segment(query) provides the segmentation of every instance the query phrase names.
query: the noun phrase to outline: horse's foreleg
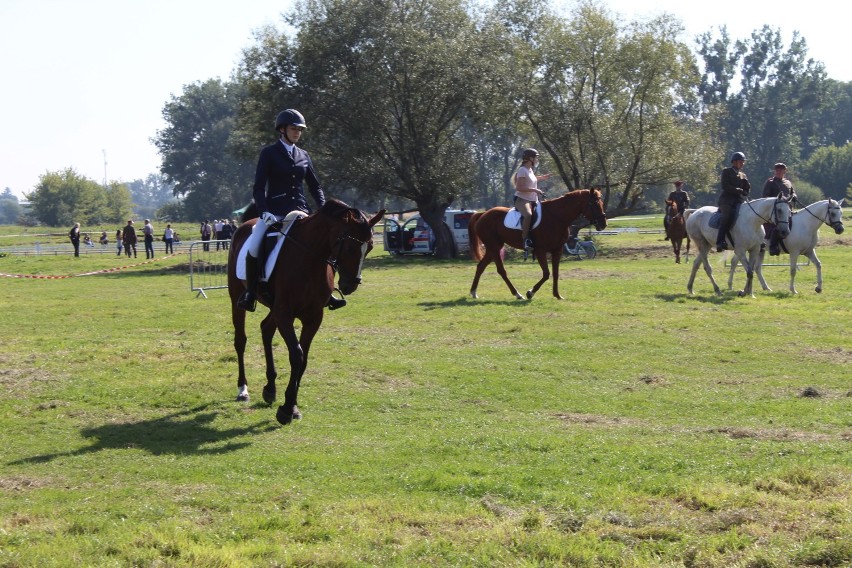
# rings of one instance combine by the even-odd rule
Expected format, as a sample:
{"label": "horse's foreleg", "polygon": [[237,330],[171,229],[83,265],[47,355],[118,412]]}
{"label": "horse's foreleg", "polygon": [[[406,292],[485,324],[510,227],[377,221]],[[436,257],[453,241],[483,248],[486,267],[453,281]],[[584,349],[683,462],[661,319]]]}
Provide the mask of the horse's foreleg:
{"label": "horse's foreleg", "polygon": [[553,277],[553,293],[554,297],[561,300],[564,299],[560,294],[558,289],[559,269],[559,265],[560,265],[562,248],[561,247],[555,251],[551,253]]}
{"label": "horse's foreleg", "polygon": [[745,252],[735,251],[735,254],[746,271],[746,284],[744,288],[738,292],[738,296],[743,297],[747,295],[754,297],[753,288],[754,267],[750,259],[745,259]]}
{"label": "horse's foreleg", "polygon": [[271,404],[277,399],[276,383],[277,373],[275,368],[272,342],[277,328],[271,311],[262,321],[260,325],[266,365],[266,374],[267,382],[263,389],[263,399],[267,404]]}
{"label": "horse's foreleg", "polygon": [[671,239],[673,250],[675,257],[675,262],[679,264],[680,262],[680,253],[681,241],[677,239]]}
{"label": "horse's foreleg", "polygon": [[688,292],[691,296],[694,294],[693,289],[694,282],[698,269],[702,262],[702,258],[706,253],[700,251],[698,255],[696,255],[692,268],[689,280],[687,286]]}
{"label": "horse's foreleg", "polygon": [[738,262],[737,257],[733,256],[731,259],[731,264],[729,273],[728,284],[728,290],[733,290],[733,281],[735,272]]}
{"label": "horse's foreleg", "polygon": [[278,328],[282,335],[288,350],[290,369],[290,378],[285,393],[284,403],[279,406],[276,415],[277,420],[283,425],[289,424],[295,416],[296,402],[299,384],[305,366],[304,353],[295,332],[294,321],[291,317],[290,319],[282,324],[279,324]]}
{"label": "horse's foreleg", "polygon": [[[532,289],[528,290],[526,294],[527,299],[532,299],[535,294],[540,288],[540,287],[550,279],[550,273],[547,264],[546,252],[542,251],[541,253],[537,253],[536,257],[542,270],[542,278],[534,285]],[[558,294],[558,290],[555,290],[555,294]]]}
{"label": "horse's foreleg", "polygon": [[758,251],[752,251],[750,254],[750,261],[752,261],[759,281],[763,290],[766,291],[772,291],[765,279],[762,272],[762,268],[766,250],[762,246]]}
{"label": "horse's foreleg", "polygon": [[[817,280],[817,285],[815,288],[815,292],[820,293],[822,292],[823,282],[821,266],[821,263],[816,254],[814,249],[811,249],[804,254],[812,261],[816,268]],[[795,262],[792,267],[796,267]]]}
{"label": "horse's foreleg", "polygon": [[247,338],[245,331],[245,324],[246,314],[245,310],[237,308],[234,302],[232,306],[232,321],[234,329],[234,347],[236,352],[238,365],[238,378],[237,385],[238,389],[237,402],[244,402],[249,400],[249,396],[245,372],[244,357]]}

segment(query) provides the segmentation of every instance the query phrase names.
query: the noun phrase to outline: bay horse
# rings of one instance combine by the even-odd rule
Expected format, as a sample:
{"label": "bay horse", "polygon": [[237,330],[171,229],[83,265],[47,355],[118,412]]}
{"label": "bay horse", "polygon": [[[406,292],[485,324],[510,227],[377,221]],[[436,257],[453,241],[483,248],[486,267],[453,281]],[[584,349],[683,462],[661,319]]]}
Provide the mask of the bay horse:
{"label": "bay horse", "polygon": [[687,242],[686,255],[688,260],[690,244],[690,240],[687,234],[683,212],[679,211],[677,202],[668,199],[664,201],[669,207],[669,222],[666,231],[667,236],[671,242],[675,256],[675,262],[680,264],[680,255],[683,239],[685,238]]}
{"label": "bay horse", "polygon": [[[558,290],[559,265],[564,244],[567,240],[572,222],[582,214],[601,231],[608,225],[600,190],[581,189],[569,192],[560,197],[542,202],[541,223],[529,233],[534,242],[533,253],[542,270],[542,278],[525,294],[529,300],[550,277],[546,255],[550,252],[553,272],[553,295],[558,299],[563,299]],[[478,298],[477,291],[479,280],[487,265],[493,261],[498,272],[514,296],[519,299],[524,299],[509,279],[500,253],[505,244],[523,250],[522,236],[520,229],[511,229],[504,226],[504,220],[510,209],[506,207],[495,207],[484,212],[476,213],[470,219],[468,229],[471,255],[478,262],[470,293],[473,298]]]}
{"label": "bay horse", "polygon": [[[738,216],[727,240],[733,244],[735,256],[746,269],[747,277],[746,286],[737,295],[742,296],[749,295],[754,297],[753,286],[753,278],[755,271],[764,290],[768,289],[762,273],[759,257],[760,249],[765,235],[762,223],[770,222],[775,224],[782,237],[786,237],[789,233],[790,204],[787,199],[781,195],[777,197],[760,198],[740,204]],[[686,218],[686,227],[689,238],[696,243],[698,249],[687,286],[689,294],[693,295],[693,285],[699,265],[703,265],[717,295],[722,293],[714,278],[708,259],[708,254],[715,245],[718,230],[710,226],[710,219],[717,211],[717,207],[705,206],[691,212]]]}
{"label": "bay horse", "polygon": [[[844,226],[842,222],[842,206],[844,199],[839,202],[831,199],[816,202],[792,214],[789,235],[782,241],[783,249],[789,253],[790,269],[790,279],[789,290],[794,294],[798,293],[795,287],[795,278],[797,271],[798,256],[803,253],[816,267],[817,283],[815,289],[816,293],[821,293],[823,283],[821,263],[815,252],[815,248],[818,241],[818,229],[824,224],[828,225],[838,234],[843,234]],[[730,290],[732,284],[733,275],[737,264],[736,259],[732,259],[728,285]],[[765,249],[760,254],[759,263],[763,264],[765,256]]]}
{"label": "bay horse", "polygon": [[[273,355],[272,341],[276,331],[280,332],[288,349],[290,368],[290,375],[283,404],[277,409],[276,418],[283,426],[302,417],[297,405],[299,385],[306,368],[311,343],[323,320],[324,309],[335,287],[334,278],[338,276],[337,288],[343,296],[355,292],[360,283],[363,261],[373,246],[372,227],[384,216],[384,209],[369,219],[360,211],[334,199],[329,199],[321,208],[309,216],[294,222],[286,236],[274,269],[265,286],[272,295],[258,294],[258,301],[270,310],[260,324],[265,357],[267,382],[263,389],[263,400],[270,405],[276,400],[276,372]],[[245,326],[246,312],[236,305],[246,285],[236,275],[238,253],[259,219],[245,221],[233,235],[228,261],[228,284],[234,330],[234,343],[238,364],[238,401],[247,401],[249,397],[244,362],[246,339]],[[301,336],[296,337],[295,319],[301,321]]]}

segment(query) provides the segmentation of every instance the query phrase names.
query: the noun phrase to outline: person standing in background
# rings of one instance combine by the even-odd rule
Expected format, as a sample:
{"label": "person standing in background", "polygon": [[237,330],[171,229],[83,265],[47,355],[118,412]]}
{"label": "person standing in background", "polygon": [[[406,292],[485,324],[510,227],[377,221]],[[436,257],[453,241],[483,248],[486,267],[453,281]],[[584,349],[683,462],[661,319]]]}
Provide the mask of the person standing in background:
{"label": "person standing in background", "polygon": [[168,223],[164,232],[163,239],[165,243],[165,254],[174,254],[173,244],[175,232]]}
{"label": "person standing in background", "polygon": [[133,226],[133,220],[129,220],[123,231],[123,241],[127,257],[130,258],[132,248],[132,255],[135,259],[137,255],[136,246],[138,241],[135,230]]}
{"label": "person standing in background", "polygon": [[154,229],[149,219],[145,219],[143,229],[145,252],[146,250],[146,259],[154,259],[154,254],[153,241]]}
{"label": "person standing in background", "polygon": [[80,232],[80,223],[75,223],[71,229],[69,233],[69,237],[74,249],[74,256],[79,258]]}

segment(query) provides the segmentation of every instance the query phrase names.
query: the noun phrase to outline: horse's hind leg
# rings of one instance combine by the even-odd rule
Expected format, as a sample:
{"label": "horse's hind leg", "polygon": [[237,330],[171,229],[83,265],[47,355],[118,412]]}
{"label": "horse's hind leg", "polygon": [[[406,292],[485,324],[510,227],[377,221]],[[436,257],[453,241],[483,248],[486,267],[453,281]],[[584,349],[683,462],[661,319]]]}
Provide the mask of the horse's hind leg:
{"label": "horse's hind leg", "polygon": [[266,374],[267,382],[263,389],[263,399],[267,404],[271,404],[277,399],[276,383],[277,373],[275,367],[272,343],[277,327],[271,311],[262,321],[260,325],[266,365]]}
{"label": "horse's hind leg", "polygon": [[[299,386],[307,364],[307,353],[297,336],[293,325],[294,321],[291,319],[278,327],[288,348],[289,360],[291,372],[289,381],[286,389],[284,403],[277,409],[276,418],[283,426],[291,423],[293,419],[301,419],[301,414],[297,406],[297,402]],[[317,321],[302,319],[302,338],[309,347],[313,337],[318,329],[322,319],[321,311]]]}
{"label": "horse's hind leg", "polygon": [[478,298],[477,291],[480,278],[484,271],[487,266],[491,261],[490,255],[487,249],[482,259],[478,262],[474,279],[471,286],[470,293],[471,297],[475,299]]}
{"label": "horse's hind leg", "polygon": [[523,297],[518,291],[509,279],[502,259],[501,259],[498,250],[498,253],[494,255],[494,261],[496,269],[498,273],[502,278],[507,285],[511,293],[518,299],[523,299]]}

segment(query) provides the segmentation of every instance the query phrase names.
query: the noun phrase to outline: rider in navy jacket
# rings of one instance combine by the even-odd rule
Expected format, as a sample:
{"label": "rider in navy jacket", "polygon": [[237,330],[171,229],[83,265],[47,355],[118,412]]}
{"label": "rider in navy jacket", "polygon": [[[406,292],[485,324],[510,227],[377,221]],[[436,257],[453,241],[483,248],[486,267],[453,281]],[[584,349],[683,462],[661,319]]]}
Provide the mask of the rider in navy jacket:
{"label": "rider in navy jacket", "polygon": [[[290,212],[298,210],[310,214],[304,191],[305,182],[318,208],[325,204],[325,195],[308,153],[296,146],[306,126],[304,116],[295,109],[286,109],[278,114],[275,121],[275,129],[279,134],[279,141],[262,149],[258,161],[253,189],[253,196],[261,218],[256,224],[248,241],[248,252],[246,256],[246,290],[238,301],[238,306],[248,311],[255,311],[259,276],[258,269],[258,258],[266,228],[279,221]],[[343,306],[334,302],[346,302],[332,298],[330,305],[332,309]]]}
{"label": "rider in navy jacket", "polygon": [[260,213],[269,212],[278,217],[282,217],[295,210],[300,210],[306,213],[311,213],[303,190],[306,183],[318,207],[326,203],[323,189],[316,174],[311,160],[307,152],[291,143],[292,155],[288,153],[286,135],[282,135],[281,139],[261,151],[257,166],[253,194],[254,200]]}

